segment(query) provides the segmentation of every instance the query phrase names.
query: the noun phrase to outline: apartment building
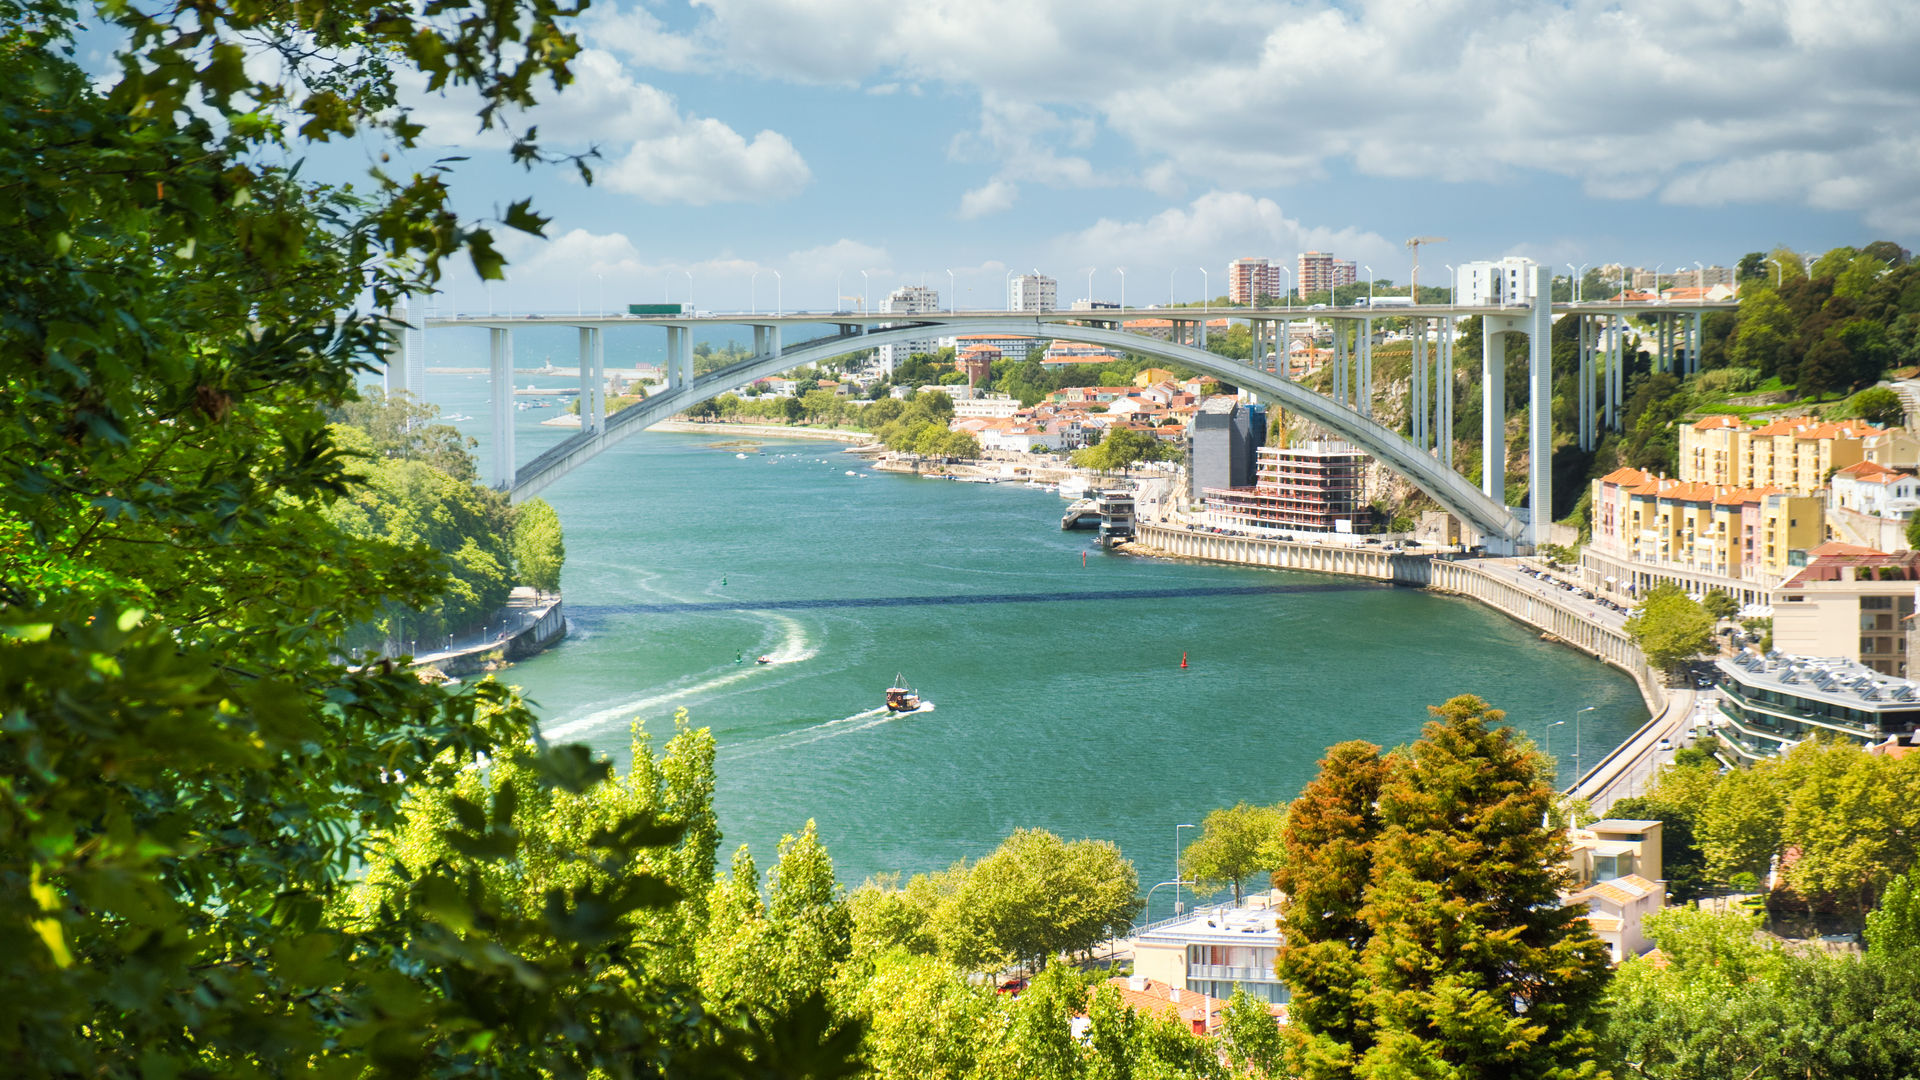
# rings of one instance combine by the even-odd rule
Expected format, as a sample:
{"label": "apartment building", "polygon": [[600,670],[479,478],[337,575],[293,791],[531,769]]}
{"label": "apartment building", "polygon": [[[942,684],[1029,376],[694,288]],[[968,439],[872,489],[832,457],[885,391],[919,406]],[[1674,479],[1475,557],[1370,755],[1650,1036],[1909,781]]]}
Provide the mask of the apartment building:
{"label": "apartment building", "polygon": [[1249,897],[1245,906],[1220,905],[1196,908],[1192,913],[1149,926],[1132,940],[1135,974],[1187,992],[1196,992],[1218,998],[1230,998],[1236,985],[1244,988],[1251,997],[1270,1003],[1285,1003],[1289,992],[1276,975],[1275,963],[1282,940],[1275,906],[1277,893]]}
{"label": "apartment building", "polygon": [[1009,311],[1053,311],[1057,305],[1057,283],[1054,278],[1037,274],[1017,275],[1009,280]]}
{"label": "apartment building", "polygon": [[1338,260],[1330,253],[1311,251],[1297,256],[1296,285],[1302,295],[1320,291],[1330,291],[1343,285],[1355,284],[1357,280],[1357,266],[1352,260]]}
{"label": "apartment building", "polygon": [[1597,936],[1607,944],[1614,964],[1644,953],[1652,946],[1641,928],[1645,916],[1664,909],[1666,889],[1663,876],[1662,821],[1628,819],[1605,819],[1568,832],[1568,867],[1576,887],[1561,897],[1563,907],[1584,906],[1588,909],[1587,920]]}
{"label": "apartment building", "polygon": [[[892,291],[883,304],[882,311],[887,313],[918,314],[937,312],[939,308],[939,296],[936,290],[922,286],[903,286]],[[934,354],[940,346],[938,334],[925,338],[879,346],[878,361],[883,373],[890,378],[898,365],[903,364],[914,354]]]}
{"label": "apartment building", "polygon": [[1365,499],[1365,469],[1369,458],[1359,450],[1340,441],[1321,440],[1290,447],[1260,447],[1255,454],[1255,483],[1250,487],[1207,487],[1202,489],[1210,523],[1226,528],[1265,533],[1365,531],[1371,524],[1371,510]]}
{"label": "apartment building", "polygon": [[[1749,652],[1716,662],[1723,694],[1716,733],[1730,752],[1750,762],[1782,754],[1799,742],[1812,737],[1845,738],[1873,747],[1914,744],[1920,724],[1920,684],[1844,658],[1826,658],[1776,653],[1765,656]],[[1776,647],[1779,622],[1776,614]]]}
{"label": "apartment building", "polygon": [[1819,495],[1794,495],[1775,487],[1744,488],[1666,478],[1624,467],[1594,481],[1591,488],[1592,541],[1582,553],[1583,569],[1591,585],[1637,594],[1659,583],[1677,583],[1691,592],[1720,588],[1744,603],[1765,603],[1768,590],[1804,564],[1807,552],[1825,539],[1824,503]]}
{"label": "apartment building", "polygon": [[1712,416],[1679,428],[1679,479],[1711,484],[1753,487],[1776,486],[1792,492],[1811,492],[1824,488],[1833,472],[1865,459],[1867,441],[1877,439],[1893,453],[1887,430],[1858,420],[1825,422],[1806,416],[1778,420],[1756,428],[1733,416]]}
{"label": "apartment building", "polygon": [[1234,260],[1228,265],[1229,301],[1240,304],[1252,304],[1263,297],[1279,298],[1285,295],[1280,267],[1263,258],[1246,257]]}
{"label": "apartment building", "polygon": [[1509,256],[1497,261],[1472,261],[1459,266],[1455,273],[1456,303],[1475,305],[1516,305],[1531,304],[1535,295],[1534,268],[1538,265],[1534,260],[1513,256]]}
{"label": "apartment building", "polygon": [[1881,675],[1905,677],[1908,673],[1909,636],[1915,607],[1916,581],[1920,581],[1920,553],[1911,550],[1891,553],[1839,542],[1827,542],[1808,551],[1805,565],[1779,587],[1774,596],[1774,647],[1781,652],[1795,655],[1851,658]]}

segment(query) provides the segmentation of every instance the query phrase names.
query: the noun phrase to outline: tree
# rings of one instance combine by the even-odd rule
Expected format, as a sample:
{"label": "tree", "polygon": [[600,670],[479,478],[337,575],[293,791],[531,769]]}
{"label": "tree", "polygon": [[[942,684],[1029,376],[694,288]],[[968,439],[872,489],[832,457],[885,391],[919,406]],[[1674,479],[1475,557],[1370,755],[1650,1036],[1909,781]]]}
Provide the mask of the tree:
{"label": "tree", "polygon": [[1709,650],[1712,645],[1713,617],[1676,585],[1660,585],[1650,590],[1643,599],[1640,611],[1625,621],[1625,629],[1641,649],[1649,664],[1657,669],[1666,669]]}
{"label": "tree", "polygon": [[1140,906],[1137,874],[1111,842],[1092,840],[1066,842],[1044,830],[1017,829],[993,852],[972,866],[953,894],[935,916],[943,952],[959,965],[971,969],[995,969],[1016,961],[1039,971],[1058,953],[1084,951],[1129,929]]}
{"label": "tree", "polygon": [[[382,358],[397,327],[374,312],[432,289],[444,260],[463,254],[490,280],[503,266],[490,231],[457,217],[445,169],[408,176],[383,163],[420,134],[402,85],[470,98],[489,128],[571,78],[570,8],[545,0],[517,0],[459,13],[344,0],[316,10],[213,2],[192,8],[101,6],[84,28],[107,54],[87,72],[70,61],[80,17],[62,4],[0,0],[7,78],[0,81],[0,284],[8,317],[0,322],[0,562],[0,776],[1,1071],[9,1075],[165,1076],[725,1073],[805,1062],[844,1074],[846,1040],[822,1050],[823,1020],[761,1025],[710,1017],[628,932],[676,903],[654,865],[681,832],[636,810],[550,854],[529,839],[525,785],[498,782],[482,802],[456,793],[522,759],[537,788],[570,797],[606,790],[610,772],[583,747],[536,747],[534,716],[510,690],[491,681],[440,689],[346,644],[349,629],[387,610],[436,605],[449,575],[427,547],[356,532],[330,516],[389,464],[396,483],[423,483],[424,461],[356,458],[328,422]],[[347,898],[355,877],[390,859],[370,845],[402,834],[432,804],[449,813],[437,853],[381,894],[376,917],[362,919]],[[314,143],[351,137],[382,170],[360,188],[319,185],[276,163],[306,159]],[[552,870],[536,905],[503,868],[551,856]],[[505,207],[503,225],[538,234],[543,223],[524,200]],[[544,158],[530,131],[507,139],[522,164]],[[447,549],[474,566],[496,559],[478,542]]]}
{"label": "tree", "polygon": [[558,591],[565,554],[562,528],[558,515],[544,499],[534,498],[516,508],[512,533],[514,561],[519,582],[543,594]]}
{"label": "tree", "polygon": [[1856,393],[1850,401],[1850,410],[1854,415],[1877,425],[1887,426],[1900,424],[1904,417],[1904,407],[1898,395],[1891,388],[1875,386]]}
{"label": "tree", "polygon": [[1738,602],[1728,593],[1720,589],[1712,589],[1706,593],[1701,603],[1702,609],[1715,621],[1732,618],[1739,610]]}
{"label": "tree", "polygon": [[1366,1020],[1359,960],[1372,931],[1361,914],[1372,871],[1373,844],[1380,831],[1379,797],[1389,769],[1375,745],[1354,740],[1330,748],[1316,776],[1289,807],[1284,839],[1286,854],[1274,876],[1275,884],[1290,897],[1282,921],[1284,943],[1277,956],[1276,971],[1291,990],[1288,1052],[1296,1070],[1303,1077],[1350,1077],[1356,1061],[1371,1047],[1371,1029]]}
{"label": "tree", "polygon": [[1241,986],[1236,986],[1222,1013],[1222,1032],[1226,1046],[1226,1056],[1236,1075],[1261,1080],[1286,1077],[1284,1046],[1277,1022],[1265,1002],[1254,998]]}
{"label": "tree", "polygon": [[1200,836],[1182,853],[1183,875],[1192,879],[1196,890],[1204,894],[1230,884],[1236,906],[1243,901],[1243,882],[1255,873],[1275,870],[1284,857],[1284,831],[1286,824],[1285,806],[1258,807],[1242,802],[1232,807],[1214,810],[1203,819]]}
{"label": "tree", "polygon": [[1470,1075],[1575,1075],[1592,1054],[1592,1026],[1608,976],[1608,956],[1577,908],[1561,907],[1557,892],[1569,883],[1564,835],[1543,822],[1557,795],[1539,776],[1531,746],[1499,723],[1505,715],[1468,695],[1437,706],[1419,741],[1395,759],[1380,798],[1381,832],[1374,844],[1373,872],[1362,915],[1371,932],[1360,964],[1368,985],[1367,1013],[1377,1038],[1357,1064],[1361,1076],[1420,1075],[1444,1068]]}

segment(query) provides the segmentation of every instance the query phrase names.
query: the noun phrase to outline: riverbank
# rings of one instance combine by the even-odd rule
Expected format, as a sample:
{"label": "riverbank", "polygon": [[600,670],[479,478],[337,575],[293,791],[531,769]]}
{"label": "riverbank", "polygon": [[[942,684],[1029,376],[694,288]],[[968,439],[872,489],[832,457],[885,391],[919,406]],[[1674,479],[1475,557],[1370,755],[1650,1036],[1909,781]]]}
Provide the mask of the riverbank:
{"label": "riverbank", "polygon": [[412,666],[420,670],[432,669],[445,676],[463,676],[483,672],[536,655],[562,640],[568,629],[560,596],[543,597],[523,585],[514,589],[505,608],[493,617],[498,624],[477,637],[453,642],[445,649],[413,657]]}
{"label": "riverbank", "polygon": [[765,438],[806,439],[860,444],[874,441],[878,438],[872,432],[844,429],[679,420],[665,420],[650,426],[649,431],[713,435],[745,435]]}

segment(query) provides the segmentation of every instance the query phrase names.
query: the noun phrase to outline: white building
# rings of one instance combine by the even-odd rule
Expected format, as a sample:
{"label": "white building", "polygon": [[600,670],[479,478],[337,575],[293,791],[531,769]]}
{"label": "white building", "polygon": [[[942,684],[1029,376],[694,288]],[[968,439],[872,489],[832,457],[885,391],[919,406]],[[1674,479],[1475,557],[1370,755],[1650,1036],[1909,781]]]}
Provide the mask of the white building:
{"label": "white building", "polygon": [[1890,517],[1907,520],[1912,518],[1920,495],[1920,478],[1890,469],[1869,461],[1861,461],[1834,472],[1830,482],[1830,498],[1832,506],[1876,517]]}
{"label": "white building", "polygon": [[[981,393],[977,397],[954,394],[954,418],[959,419],[977,418],[996,419],[1011,417],[1021,409],[1020,401],[1006,394],[994,393]],[[966,391],[966,387],[947,388],[951,390]]]}
{"label": "white building", "polygon": [[1468,262],[1458,268],[1455,287],[1459,290],[1454,302],[1469,305],[1530,305],[1534,298],[1533,284],[1535,261],[1515,256],[1509,256],[1498,261]]}
{"label": "white building", "polygon": [[[914,314],[933,313],[939,311],[939,296],[937,290],[917,285],[899,287],[890,293],[881,309],[888,313]],[[939,349],[939,337],[935,336],[879,346],[878,360],[884,375],[891,377],[897,364],[903,363],[915,353],[932,354]]]}
{"label": "white building", "polygon": [[1014,277],[1010,280],[1008,309],[1014,311],[1051,311],[1057,307],[1057,282],[1053,278],[1037,274],[1027,274]]}
{"label": "white building", "polygon": [[1025,453],[1033,451],[1036,447],[1054,451],[1062,450],[1062,440],[1059,434],[1050,432],[1042,425],[1027,423],[1016,423],[1003,427],[996,426],[985,428],[980,432],[979,439],[983,450],[1003,451]]}

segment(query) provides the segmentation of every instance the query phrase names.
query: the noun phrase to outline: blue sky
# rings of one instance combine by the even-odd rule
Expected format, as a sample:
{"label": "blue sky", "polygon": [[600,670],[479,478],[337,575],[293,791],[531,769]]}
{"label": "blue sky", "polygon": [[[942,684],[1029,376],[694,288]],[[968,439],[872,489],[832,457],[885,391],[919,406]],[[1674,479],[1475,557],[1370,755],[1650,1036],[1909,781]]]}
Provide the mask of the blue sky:
{"label": "blue sky", "polygon": [[[785,308],[821,309],[867,284],[876,300],[895,284],[926,282],[965,306],[1001,303],[1006,270],[1037,268],[1060,279],[1062,300],[1086,294],[1117,300],[1123,266],[1129,303],[1198,299],[1204,266],[1221,294],[1229,259],[1327,249],[1404,282],[1410,235],[1448,237],[1422,253],[1423,268],[1518,253],[1554,263],[1719,264],[1776,243],[1813,251],[1885,238],[1920,247],[1920,4],[1834,0],[1511,3],[1436,0],[1366,3],[1085,0],[704,0],[697,2],[598,4],[582,21],[577,83],[529,116],[551,149],[599,148],[598,182],[585,189],[566,170],[518,171],[494,142],[475,138],[458,99],[413,97],[436,153],[472,153],[455,178],[464,209],[482,215],[526,195],[552,219],[548,240],[513,240],[511,283],[493,287],[498,310],[555,312],[669,298],[709,309],[771,308],[778,282]],[[485,290],[467,273],[448,279],[460,310],[486,310]]]}

